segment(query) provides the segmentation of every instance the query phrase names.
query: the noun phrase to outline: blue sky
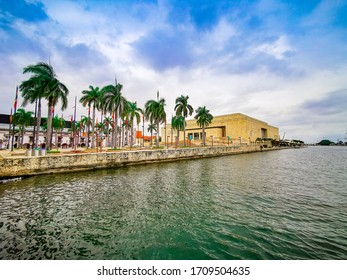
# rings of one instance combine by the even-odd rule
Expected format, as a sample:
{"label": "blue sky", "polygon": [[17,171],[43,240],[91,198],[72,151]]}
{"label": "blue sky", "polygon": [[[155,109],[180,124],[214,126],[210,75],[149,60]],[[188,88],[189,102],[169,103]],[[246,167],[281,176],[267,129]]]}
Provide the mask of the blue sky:
{"label": "blue sky", "polygon": [[[283,1],[275,0],[243,1],[180,0],[146,1],[119,1],[17,0],[13,1],[0,1],[0,85],[1,92],[0,113],[9,113],[14,97],[16,85],[29,77],[22,74],[23,67],[42,61],[50,61],[60,79],[70,89],[69,108],[63,112],[67,119],[72,112],[74,96],[81,97],[81,91],[91,85],[101,87],[114,82],[115,74],[124,87],[123,95],[143,107],[147,100],[156,98],[157,89],[166,100],[168,117],[172,114],[176,97],[182,94],[189,95],[193,108],[206,105],[213,115],[217,115],[240,112],[265,121],[280,128],[281,135],[286,132],[286,138],[315,142],[325,137],[333,141],[344,139],[347,126],[347,1],[337,0],[319,1],[311,0]],[[79,104],[78,115],[85,115],[88,111]]]}

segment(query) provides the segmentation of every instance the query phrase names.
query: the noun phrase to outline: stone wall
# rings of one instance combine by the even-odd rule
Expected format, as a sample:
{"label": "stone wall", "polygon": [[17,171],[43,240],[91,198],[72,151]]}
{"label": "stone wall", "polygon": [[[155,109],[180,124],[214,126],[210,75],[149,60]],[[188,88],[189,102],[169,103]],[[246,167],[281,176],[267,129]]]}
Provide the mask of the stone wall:
{"label": "stone wall", "polygon": [[[33,157],[10,157],[0,158],[0,179],[30,176],[42,174],[62,173],[117,167],[128,165],[141,164],[166,161],[171,161],[227,155],[253,152],[260,151],[260,146],[225,146],[223,147],[203,147],[179,149],[145,150],[92,153],[87,153],[63,155],[53,155]],[[275,148],[269,149],[274,150]]]}

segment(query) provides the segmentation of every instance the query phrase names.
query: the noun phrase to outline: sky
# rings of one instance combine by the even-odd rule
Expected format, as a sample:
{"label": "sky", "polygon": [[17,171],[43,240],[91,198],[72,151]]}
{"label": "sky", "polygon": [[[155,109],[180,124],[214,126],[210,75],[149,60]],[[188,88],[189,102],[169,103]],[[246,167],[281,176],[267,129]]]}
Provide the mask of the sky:
{"label": "sky", "polygon": [[[31,76],[23,73],[23,68],[41,61],[48,62],[52,65],[58,77],[69,89],[69,106],[63,113],[58,106],[55,111],[67,119],[72,115],[75,96],[79,99],[90,85],[101,87],[114,83],[116,78],[123,86],[123,95],[141,107],[150,99],[156,99],[157,90],[166,101],[166,110],[169,122],[174,111],[175,99],[181,95],[188,95],[190,104],[195,108],[206,106],[214,116],[232,113],[242,113],[264,121],[280,129],[281,138],[302,140],[311,144],[326,138],[332,141],[344,140],[347,129],[347,0],[293,0],[289,1],[279,0],[190,0],[145,0],[141,1],[113,0],[58,0],[0,0],[0,113],[9,115],[14,99],[16,86]],[[87,109],[77,103],[77,116],[87,115]],[[33,105],[27,105],[26,110],[34,110]],[[43,115],[47,114],[47,108],[43,107]]]}

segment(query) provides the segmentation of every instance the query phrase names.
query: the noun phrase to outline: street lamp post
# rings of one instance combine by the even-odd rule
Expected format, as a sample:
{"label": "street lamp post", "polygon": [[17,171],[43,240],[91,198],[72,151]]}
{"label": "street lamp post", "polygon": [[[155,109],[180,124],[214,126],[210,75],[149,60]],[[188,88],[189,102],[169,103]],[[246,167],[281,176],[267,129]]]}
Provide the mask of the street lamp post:
{"label": "street lamp post", "polygon": [[89,148],[90,134],[90,107],[88,107],[88,113],[87,128],[87,148]]}
{"label": "street lamp post", "polygon": [[143,114],[142,119],[143,123],[142,128],[143,132],[142,137],[143,142],[142,140],[142,145],[144,148],[144,116]]}
{"label": "street lamp post", "polygon": [[165,120],[165,137],[164,135],[165,139],[165,146],[167,146],[167,142],[166,131],[166,127],[167,129],[166,125],[167,123],[166,122],[166,118]]}
{"label": "street lamp post", "polygon": [[73,107],[74,109],[74,131],[73,135],[74,135],[73,139],[74,145],[74,151],[76,152],[76,128],[77,128],[76,125],[76,110],[77,96],[75,96],[75,106]]}
{"label": "street lamp post", "polygon": [[171,128],[171,147],[173,145],[173,141],[172,143],[173,139],[173,135],[172,124],[170,130]]}
{"label": "street lamp post", "polygon": [[[85,132],[84,130],[86,128],[84,127],[82,121],[84,117],[85,120],[86,116],[85,115],[81,115],[81,121],[80,125],[82,129],[83,127],[83,133],[82,135],[81,130],[80,133],[80,140],[82,143],[82,137],[83,135]],[[86,140],[86,137],[83,137],[84,138],[84,142],[83,142],[85,146],[86,147],[87,147],[86,142],[85,144]]]}

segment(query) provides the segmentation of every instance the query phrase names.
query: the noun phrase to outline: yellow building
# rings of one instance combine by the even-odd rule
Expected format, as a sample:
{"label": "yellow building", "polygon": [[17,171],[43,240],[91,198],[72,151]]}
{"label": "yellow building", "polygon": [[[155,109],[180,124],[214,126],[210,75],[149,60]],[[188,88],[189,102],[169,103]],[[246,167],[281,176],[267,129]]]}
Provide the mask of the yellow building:
{"label": "yellow building", "polygon": [[[214,116],[211,124],[205,129],[206,137],[206,141],[210,142],[212,139],[216,142],[228,142],[228,139],[234,143],[245,143],[249,144],[256,141],[257,138],[271,138],[279,141],[279,128],[272,126],[265,122],[240,113],[235,113],[221,116]],[[194,142],[202,142],[202,130],[196,123],[196,119],[186,120],[186,137]],[[163,126],[161,133],[163,141],[166,134],[167,142],[173,141],[174,143],[177,135],[177,130],[171,129],[171,125],[167,125],[165,134],[165,128]],[[183,131],[180,131],[180,141],[183,140]]]}

